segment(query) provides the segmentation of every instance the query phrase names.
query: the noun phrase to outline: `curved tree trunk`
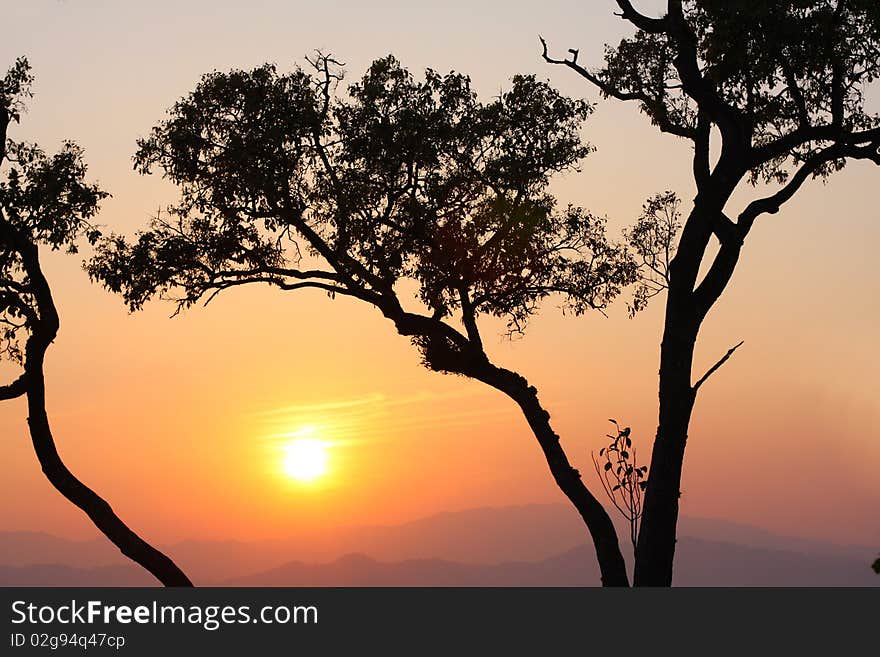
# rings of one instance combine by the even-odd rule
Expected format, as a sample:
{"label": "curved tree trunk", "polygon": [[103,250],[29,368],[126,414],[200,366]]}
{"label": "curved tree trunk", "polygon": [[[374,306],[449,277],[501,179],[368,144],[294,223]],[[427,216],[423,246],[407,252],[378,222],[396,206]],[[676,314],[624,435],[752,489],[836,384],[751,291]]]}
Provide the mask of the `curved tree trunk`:
{"label": "curved tree trunk", "polygon": [[30,328],[31,334],[26,343],[24,383],[28,407],[28,423],[33,445],[43,471],[54,487],[71,502],[85,512],[99,530],[117,546],[123,554],[142,566],[166,586],[192,586],[192,582],[167,556],[143,540],[118,517],[107,502],[73,475],[60,458],[51,431],[46,408],[44,370],[45,353],[57,334],[60,322],[49,285],[40,267],[38,246],[10,229],[10,233],[29,278],[30,291],[36,301],[39,317]]}
{"label": "curved tree trunk", "polygon": [[602,585],[628,587],[629,583],[625,563],[619,544],[616,530],[610,517],[602,505],[583,483],[580,473],[571,465],[557,435],[550,426],[550,414],[541,406],[536,389],[522,376],[512,371],[492,365],[482,347],[469,301],[463,293],[464,322],[468,330],[469,338],[465,338],[439,320],[405,312],[396,301],[373,301],[394,324],[401,335],[421,339],[425,363],[435,371],[462,375],[482,382],[504,393],[519,406],[540,446],[556,484],[579,512],[592,538],[600,569]]}
{"label": "curved tree trunk", "polygon": [[34,448],[44,473],[53,486],[67,499],[86,513],[99,530],[117,546],[124,555],[142,566],[152,574],[165,586],[192,586],[192,582],[174,563],[171,559],[136,535],[114,512],[107,502],[74,476],[60,458],[52,435],[45,407],[45,387],[41,363],[39,369],[33,369],[27,373],[27,385],[28,423]]}
{"label": "curved tree trunk", "polygon": [[584,521],[592,538],[600,568],[602,586],[629,586],[624,557],[621,552],[615,527],[605,508],[583,483],[580,473],[570,463],[560,443],[559,437],[550,426],[550,414],[541,406],[536,390],[520,375],[488,364],[476,377],[503,392],[518,404],[539,443],[556,484],[576,508]]}

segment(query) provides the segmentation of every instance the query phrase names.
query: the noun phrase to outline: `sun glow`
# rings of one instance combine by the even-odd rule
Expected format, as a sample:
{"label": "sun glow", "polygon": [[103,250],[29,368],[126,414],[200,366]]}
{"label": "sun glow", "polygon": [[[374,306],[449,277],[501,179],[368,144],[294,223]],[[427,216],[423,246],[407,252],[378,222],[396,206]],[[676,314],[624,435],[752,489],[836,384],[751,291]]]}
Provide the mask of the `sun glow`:
{"label": "sun glow", "polygon": [[291,435],[291,439],[284,448],[283,470],[287,476],[302,482],[311,482],[326,474],[328,461],[328,443],[316,437],[314,427],[305,427]]}

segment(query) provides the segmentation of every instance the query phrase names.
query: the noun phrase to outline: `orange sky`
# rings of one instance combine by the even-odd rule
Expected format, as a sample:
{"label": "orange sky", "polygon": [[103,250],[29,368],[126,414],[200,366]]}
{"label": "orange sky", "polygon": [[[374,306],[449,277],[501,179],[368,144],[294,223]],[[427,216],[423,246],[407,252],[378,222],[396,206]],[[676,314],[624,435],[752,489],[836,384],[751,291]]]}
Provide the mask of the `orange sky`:
{"label": "orange sky", "polygon": [[[60,451],[71,468],[147,538],[163,542],[189,537],[250,538],[293,535],[352,524],[393,523],[448,509],[564,500],[550,479],[539,449],[512,403],[480,384],[424,371],[415,352],[376,311],[351,300],[251,287],[227,292],[210,305],[169,320],[172,307],[158,302],[130,317],[121,301],[89,283],[76,257],[54,255],[44,258],[62,316],[62,331],[47,359],[49,410]],[[875,198],[880,171],[869,165],[852,165],[827,185],[811,184],[777,216],[763,218],[751,233],[733,284],[704,326],[697,362],[706,367],[740,339],[746,343],[701,392],[689,441],[682,500],[683,513],[742,521],[797,535],[879,544],[880,405],[876,397],[878,276],[874,261],[880,230]],[[611,2],[448,2],[431,9],[404,2],[295,2],[34,0],[2,3],[6,32],[0,51],[2,67],[25,53],[38,77],[29,112],[12,136],[55,148],[64,137],[82,144],[93,175],[112,194],[98,220],[117,231],[132,232],[175,193],[168,184],[130,172],[134,142],[206,71],[270,61],[291,65],[315,47],[333,50],[354,80],[372,59],[393,51],[408,67],[469,72],[480,92],[491,96],[516,72],[536,72],[567,92],[596,100],[596,94],[567,71],[540,63],[538,31],[560,52],[579,46],[581,62],[598,62],[602,43],[622,33]],[[492,355],[536,384],[573,461],[587,474],[611,416],[631,426],[646,457],[656,422],[656,377],[662,303],[630,322],[621,303],[604,317],[564,318],[550,302],[522,340],[485,339]],[[609,216],[615,229],[635,217],[645,197],[668,188],[691,197],[687,144],[657,133],[634,108],[605,100],[584,129],[599,151],[584,162],[583,171],[555,183],[560,198]],[[87,518],[61,498],[43,478],[28,440],[23,401],[0,404],[0,459],[4,464],[0,528],[40,530],[68,536],[94,535]],[[311,425],[331,442],[329,476],[309,485],[297,484],[281,475],[281,435]]]}

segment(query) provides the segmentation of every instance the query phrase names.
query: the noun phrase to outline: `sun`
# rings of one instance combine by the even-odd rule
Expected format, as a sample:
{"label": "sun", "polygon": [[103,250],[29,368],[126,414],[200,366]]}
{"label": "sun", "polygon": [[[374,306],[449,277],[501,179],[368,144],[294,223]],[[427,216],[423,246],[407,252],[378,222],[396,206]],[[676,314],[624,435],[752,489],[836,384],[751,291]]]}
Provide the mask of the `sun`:
{"label": "sun", "polygon": [[312,436],[316,433],[312,427],[305,427],[292,435],[293,439],[286,444],[284,449],[283,470],[287,476],[302,482],[311,482],[326,474],[328,461],[328,444],[324,441]]}

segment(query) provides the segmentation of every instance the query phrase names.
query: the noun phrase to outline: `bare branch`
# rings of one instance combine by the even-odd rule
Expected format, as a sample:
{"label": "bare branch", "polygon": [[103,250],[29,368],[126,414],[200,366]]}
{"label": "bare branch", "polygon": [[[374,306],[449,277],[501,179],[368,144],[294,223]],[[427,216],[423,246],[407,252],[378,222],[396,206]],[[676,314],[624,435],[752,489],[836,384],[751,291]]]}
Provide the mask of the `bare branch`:
{"label": "bare branch", "polygon": [[793,197],[800,187],[824,165],[835,160],[844,158],[857,159],[868,159],[880,166],[880,141],[875,141],[867,145],[860,146],[843,143],[837,143],[818,152],[806,160],[790,179],[787,184],[774,194],[751,202],[739,216],[736,224],[743,238],[747,235],[755,219],[762,214],[768,213],[773,214],[777,213],[783,204]]}
{"label": "bare branch", "polygon": [[233,278],[237,277],[241,278],[259,275],[264,275],[268,274],[276,276],[293,278],[299,280],[307,280],[316,279],[330,281],[339,281],[339,276],[335,273],[322,270],[299,270],[281,267],[271,266],[266,265],[259,268],[236,270],[235,269],[214,271],[206,268],[213,276],[220,278]]}
{"label": "bare branch", "polygon": [[692,391],[696,393],[703,383],[717,371],[734,353],[745,342],[742,341],[727,351],[725,355],[702,376],[692,387]]}
{"label": "bare branch", "polygon": [[238,286],[256,283],[265,283],[279,288],[286,291],[309,288],[319,289],[335,295],[336,294],[361,298],[365,300],[370,299],[353,289],[336,286],[317,281],[303,281],[295,283],[286,282],[282,278],[267,276],[250,276],[250,277],[232,280],[224,280],[211,283],[205,286],[203,294],[212,291],[204,303],[206,307],[222,290]]}
{"label": "bare branch", "polygon": [[678,136],[690,139],[696,139],[696,131],[691,127],[678,124],[670,120],[661,101],[643,92],[625,92],[604,81],[587,69],[577,63],[577,51],[570,50],[573,54],[573,58],[560,60],[549,56],[548,44],[543,37],[539,36],[542,46],[542,57],[547,63],[566,66],[583,77],[595,86],[606,96],[623,101],[639,101],[652,110],[652,115],[661,131]]}
{"label": "bare branch", "polygon": [[847,132],[839,127],[832,124],[823,124],[804,127],[800,127],[770,142],[752,149],[750,167],[755,167],[772,160],[786,155],[791,151],[810,142],[831,142],[853,146],[864,145],[880,140],[880,127],[854,132]]}
{"label": "bare branch", "polygon": [[26,393],[26,376],[23,374],[10,384],[4,386],[0,386],[0,400],[8,400],[20,397]]}
{"label": "bare branch", "polygon": [[614,14],[628,21],[642,31],[650,33],[663,33],[668,27],[668,18],[653,18],[640,13],[633,6],[629,0],[617,0],[617,4],[621,8],[621,12]]}

